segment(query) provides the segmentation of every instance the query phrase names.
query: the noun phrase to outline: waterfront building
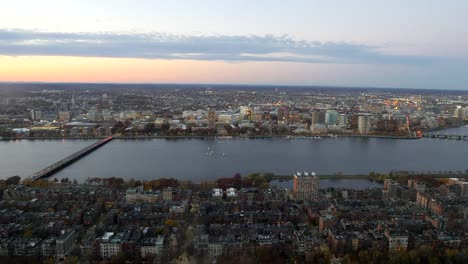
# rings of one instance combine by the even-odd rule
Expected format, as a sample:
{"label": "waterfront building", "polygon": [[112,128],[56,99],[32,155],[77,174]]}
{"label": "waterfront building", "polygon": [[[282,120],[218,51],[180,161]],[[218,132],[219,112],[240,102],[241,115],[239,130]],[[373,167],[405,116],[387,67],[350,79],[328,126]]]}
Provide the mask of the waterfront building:
{"label": "waterfront building", "polygon": [[281,124],[289,125],[289,108],[287,107],[282,107],[278,109],[278,123]]}
{"label": "waterfront building", "polygon": [[358,115],[358,132],[362,134],[369,133],[371,128],[371,115],[369,114],[364,113]]}
{"label": "waterfront building", "polygon": [[339,114],[338,119],[337,121],[338,125],[343,126],[345,126],[347,121],[347,117],[346,114]]}
{"label": "waterfront building", "polygon": [[59,121],[65,122],[69,122],[71,118],[71,115],[69,111],[60,111],[59,114]]}
{"label": "waterfront building", "polygon": [[298,171],[294,176],[294,185],[293,189],[295,200],[314,201],[318,201],[319,185],[319,180],[315,173],[316,172],[306,172],[302,173]]}
{"label": "waterfront building", "polygon": [[233,116],[229,114],[220,114],[218,117],[218,119],[219,123],[226,124],[231,124],[233,119]]}
{"label": "waterfront building", "polygon": [[329,125],[333,125],[337,124],[338,116],[339,116],[338,111],[334,110],[326,110],[325,115],[325,124]]}
{"label": "waterfront building", "polygon": [[311,123],[312,125],[319,124],[320,122],[320,114],[319,110],[314,110],[311,115]]}
{"label": "waterfront building", "polygon": [[216,120],[216,114],[214,110],[209,110],[207,114],[207,118],[208,128],[213,129],[215,128]]}

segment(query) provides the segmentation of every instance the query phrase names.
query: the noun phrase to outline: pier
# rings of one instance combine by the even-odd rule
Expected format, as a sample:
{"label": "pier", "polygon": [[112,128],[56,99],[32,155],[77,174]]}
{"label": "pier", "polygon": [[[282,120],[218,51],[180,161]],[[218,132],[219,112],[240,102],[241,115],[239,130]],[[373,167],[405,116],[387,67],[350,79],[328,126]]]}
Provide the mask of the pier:
{"label": "pier", "polygon": [[45,178],[49,177],[57,172],[62,169],[66,167],[97,149],[101,147],[113,139],[112,135],[106,138],[94,143],[91,145],[53,164],[35,173],[27,179],[34,181]]}

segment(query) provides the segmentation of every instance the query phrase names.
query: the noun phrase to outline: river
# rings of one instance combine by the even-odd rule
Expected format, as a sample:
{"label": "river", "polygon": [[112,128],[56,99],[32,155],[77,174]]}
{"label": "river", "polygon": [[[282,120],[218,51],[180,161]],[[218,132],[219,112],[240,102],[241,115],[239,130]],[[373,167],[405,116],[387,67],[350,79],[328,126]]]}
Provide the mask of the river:
{"label": "river", "polygon": [[[357,138],[344,137],[340,138],[308,139],[186,139],[170,140],[166,139],[130,140],[117,139],[107,144],[54,175],[57,179],[65,177],[82,181],[89,177],[121,177],[125,179],[151,179],[166,177],[191,180],[196,182],[231,176],[237,173],[244,175],[255,172],[270,172],[282,175],[289,175],[297,171],[315,171],[319,174],[331,174],[339,172],[346,174],[353,174],[374,172],[388,172],[392,170],[425,171],[465,171],[468,167],[468,141],[434,139],[404,140],[369,138]],[[0,141],[0,178],[6,178],[13,175],[27,176],[92,143],[96,140],[18,140],[16,141]],[[436,133],[463,134],[468,135],[468,127],[462,127]]]}

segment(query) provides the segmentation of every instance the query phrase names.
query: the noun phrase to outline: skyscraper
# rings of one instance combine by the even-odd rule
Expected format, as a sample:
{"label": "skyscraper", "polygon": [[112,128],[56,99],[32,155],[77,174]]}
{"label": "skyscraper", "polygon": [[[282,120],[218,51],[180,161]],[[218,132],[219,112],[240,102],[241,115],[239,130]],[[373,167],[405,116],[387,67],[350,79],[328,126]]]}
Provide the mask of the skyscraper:
{"label": "skyscraper", "polygon": [[337,123],[338,117],[338,111],[328,109],[330,110],[326,110],[325,117],[325,123],[328,125],[335,125]]}
{"label": "skyscraper", "polygon": [[287,107],[282,107],[278,109],[278,123],[281,124],[289,125],[289,108]]}
{"label": "skyscraper", "polygon": [[39,109],[32,109],[30,113],[31,117],[31,121],[32,120],[36,121],[41,120],[42,116],[42,111]]}
{"label": "skyscraper", "polygon": [[216,114],[214,110],[209,110],[207,115],[208,123],[208,128],[212,128],[211,129],[215,128],[216,118]]}
{"label": "skyscraper", "polygon": [[309,201],[317,201],[319,192],[319,178],[317,177],[315,172],[306,172],[302,173],[298,171],[294,176],[294,184],[293,188],[294,196],[296,200]]}
{"label": "skyscraper", "polygon": [[370,123],[371,116],[372,115],[363,113],[358,115],[358,129],[359,133],[364,134],[369,132],[371,128],[371,121]]}
{"label": "skyscraper", "polygon": [[320,115],[320,114],[319,110],[314,110],[311,115],[311,124],[314,125],[319,123]]}

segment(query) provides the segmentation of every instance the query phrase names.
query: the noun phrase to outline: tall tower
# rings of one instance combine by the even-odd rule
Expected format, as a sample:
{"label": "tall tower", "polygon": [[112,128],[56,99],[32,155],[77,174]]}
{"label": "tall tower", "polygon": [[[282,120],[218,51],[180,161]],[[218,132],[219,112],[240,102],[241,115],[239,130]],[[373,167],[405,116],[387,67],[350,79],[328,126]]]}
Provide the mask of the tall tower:
{"label": "tall tower", "polygon": [[318,201],[319,187],[319,178],[317,177],[315,172],[306,172],[302,173],[298,171],[294,176],[294,183],[293,190],[295,199],[299,201]]}
{"label": "tall tower", "polygon": [[282,124],[289,125],[289,108],[287,107],[282,107],[278,109],[278,123]]}
{"label": "tall tower", "polygon": [[76,104],[75,94],[73,91],[71,101],[72,106],[73,108]]}
{"label": "tall tower", "polygon": [[364,134],[369,132],[371,128],[371,121],[370,123],[371,115],[369,114],[359,114],[358,117],[358,127],[359,133]]}
{"label": "tall tower", "polygon": [[208,128],[213,129],[215,128],[216,116],[216,114],[214,110],[209,110],[207,116],[208,124]]}

